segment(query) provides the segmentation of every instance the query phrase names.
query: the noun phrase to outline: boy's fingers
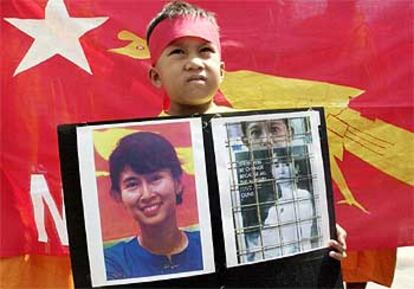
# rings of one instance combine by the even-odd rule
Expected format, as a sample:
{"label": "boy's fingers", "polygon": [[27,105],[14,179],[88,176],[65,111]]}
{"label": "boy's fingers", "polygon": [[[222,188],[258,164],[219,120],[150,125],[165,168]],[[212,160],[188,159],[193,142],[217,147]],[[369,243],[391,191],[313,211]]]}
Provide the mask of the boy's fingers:
{"label": "boy's fingers", "polygon": [[329,246],[335,251],[329,251],[329,256],[335,259],[340,261],[345,258],[347,257],[346,250],[344,246],[340,243],[339,242],[334,240],[330,240],[329,242]]}
{"label": "boy's fingers", "polygon": [[340,253],[341,253],[345,252],[345,248],[342,244],[335,240],[330,240],[329,245],[331,247],[336,250]]}
{"label": "boy's fingers", "polygon": [[334,251],[330,251],[329,254],[330,257],[335,259],[339,261],[343,260],[346,256],[346,254],[344,257],[344,255]]}
{"label": "boy's fingers", "polygon": [[346,249],[346,240],[347,234],[345,230],[338,224],[336,224],[337,234],[337,238],[339,242],[343,247],[345,251]]}

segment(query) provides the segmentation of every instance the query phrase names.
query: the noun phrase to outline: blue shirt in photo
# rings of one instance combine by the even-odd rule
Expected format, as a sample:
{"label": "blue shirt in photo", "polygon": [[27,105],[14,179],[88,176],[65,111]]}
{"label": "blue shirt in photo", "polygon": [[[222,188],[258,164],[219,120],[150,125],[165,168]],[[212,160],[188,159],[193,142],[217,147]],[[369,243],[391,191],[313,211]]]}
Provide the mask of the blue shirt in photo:
{"label": "blue shirt in photo", "polygon": [[168,258],[167,256],[154,254],[148,251],[141,246],[136,237],[126,242],[121,242],[111,247],[104,250],[105,263],[106,269],[107,279],[110,280],[140,277],[156,276],[159,275],[201,270],[203,269],[203,262],[200,237],[200,231],[193,232],[185,232],[188,238],[188,245],[186,249],[179,253]]}

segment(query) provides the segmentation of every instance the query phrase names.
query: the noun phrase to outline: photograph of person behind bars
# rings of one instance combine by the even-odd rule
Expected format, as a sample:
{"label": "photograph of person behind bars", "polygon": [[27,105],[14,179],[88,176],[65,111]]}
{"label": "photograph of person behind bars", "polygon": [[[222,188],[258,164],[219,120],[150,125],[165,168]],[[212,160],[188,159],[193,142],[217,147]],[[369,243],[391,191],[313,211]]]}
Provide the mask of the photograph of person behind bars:
{"label": "photograph of person behind bars", "polygon": [[119,242],[112,246],[105,248],[104,253],[106,272],[108,280],[153,276],[203,270],[203,260],[200,234],[198,230],[189,231],[179,228],[177,213],[186,195],[186,189],[182,183],[183,169],[174,147],[166,138],[157,133],[139,131],[121,138],[109,158],[109,171],[111,184],[110,193],[113,200],[122,204],[136,224],[140,233],[128,240]]}
{"label": "photograph of person behind bars", "polygon": [[[306,118],[299,118],[294,120],[282,119],[278,120],[242,122],[237,125],[242,137],[244,149],[235,154],[238,172],[239,196],[241,218],[242,231],[242,235],[238,236],[240,261],[243,263],[289,255],[309,250],[317,246],[321,246],[320,223],[320,217],[315,209],[318,205],[318,195],[313,193],[313,185],[310,155],[305,144],[310,141],[310,134],[306,125]],[[295,134],[292,123],[296,124],[297,130]]]}

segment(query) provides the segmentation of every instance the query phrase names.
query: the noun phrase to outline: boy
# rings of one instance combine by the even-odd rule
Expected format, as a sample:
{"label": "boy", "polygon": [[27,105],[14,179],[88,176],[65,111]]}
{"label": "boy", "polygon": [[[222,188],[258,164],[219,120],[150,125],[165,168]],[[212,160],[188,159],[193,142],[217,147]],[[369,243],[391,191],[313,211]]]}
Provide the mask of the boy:
{"label": "boy", "polygon": [[[215,105],[213,99],[218,90],[220,85],[224,78],[224,63],[221,59],[221,52],[219,28],[213,14],[193,5],[180,1],[174,1],[166,5],[163,9],[149,24],[146,37],[151,56],[152,66],[149,72],[149,78],[154,86],[163,90],[165,98],[169,100],[170,104],[167,111],[167,115],[187,115],[231,111],[229,108]],[[338,240],[331,240],[329,244],[334,250],[330,251],[329,255],[333,258],[340,260],[346,257],[345,244],[346,232],[337,224]]]}
{"label": "boy", "polygon": [[221,60],[221,53],[219,35],[219,28],[213,14],[184,2],[176,1],[165,6],[163,10],[151,21],[147,30],[147,41],[151,54],[152,67],[149,72],[149,78],[154,86],[163,89],[170,103],[167,113],[171,115],[187,115],[197,113],[206,113],[232,110],[228,108],[216,106],[212,100],[215,95],[224,76],[224,64]]}

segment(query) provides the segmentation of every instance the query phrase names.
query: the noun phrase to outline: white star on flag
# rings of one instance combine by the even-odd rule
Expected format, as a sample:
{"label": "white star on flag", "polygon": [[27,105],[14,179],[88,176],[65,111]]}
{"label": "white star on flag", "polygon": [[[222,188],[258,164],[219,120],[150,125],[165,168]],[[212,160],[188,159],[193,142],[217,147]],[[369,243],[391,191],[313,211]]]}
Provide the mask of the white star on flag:
{"label": "white star on flag", "polygon": [[63,0],[49,0],[45,9],[45,19],[31,19],[9,18],[3,18],[8,22],[25,33],[34,38],[34,42],[14,72],[14,76],[39,64],[58,54],[70,61],[89,73],[92,74],[91,69],[85,55],[82,47],[78,39],[87,32],[103,24],[109,17],[80,18],[70,17]]}

